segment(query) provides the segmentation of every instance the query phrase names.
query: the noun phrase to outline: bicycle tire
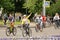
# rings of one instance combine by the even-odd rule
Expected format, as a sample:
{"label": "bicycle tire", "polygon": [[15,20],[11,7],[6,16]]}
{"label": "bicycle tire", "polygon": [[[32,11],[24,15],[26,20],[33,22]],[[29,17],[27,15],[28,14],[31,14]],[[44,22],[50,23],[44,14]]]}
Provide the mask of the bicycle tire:
{"label": "bicycle tire", "polygon": [[27,36],[26,32],[23,28],[22,30],[22,35],[23,37]]}
{"label": "bicycle tire", "polygon": [[6,35],[9,36],[10,34],[10,28],[9,26],[6,30]]}
{"label": "bicycle tire", "polygon": [[14,26],[13,31],[13,35],[15,36],[17,32],[17,30]]}
{"label": "bicycle tire", "polygon": [[32,31],[29,27],[29,37],[33,36],[32,35]]}
{"label": "bicycle tire", "polygon": [[54,24],[54,28],[57,29],[58,28],[56,24]]}

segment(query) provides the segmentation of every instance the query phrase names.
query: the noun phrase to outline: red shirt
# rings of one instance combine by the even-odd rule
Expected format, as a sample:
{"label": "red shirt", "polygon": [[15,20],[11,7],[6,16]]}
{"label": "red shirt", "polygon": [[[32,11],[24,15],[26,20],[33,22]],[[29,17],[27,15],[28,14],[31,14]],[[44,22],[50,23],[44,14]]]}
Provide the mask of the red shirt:
{"label": "red shirt", "polygon": [[46,22],[46,16],[42,16],[42,21],[45,22]]}

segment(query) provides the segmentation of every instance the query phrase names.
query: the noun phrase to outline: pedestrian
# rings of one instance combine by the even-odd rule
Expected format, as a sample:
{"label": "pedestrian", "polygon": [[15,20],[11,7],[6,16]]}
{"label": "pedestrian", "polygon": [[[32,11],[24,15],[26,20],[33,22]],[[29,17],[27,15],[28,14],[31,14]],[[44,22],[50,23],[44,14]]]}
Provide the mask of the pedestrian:
{"label": "pedestrian", "polygon": [[3,17],[4,24],[5,26],[8,19],[7,13],[6,15],[5,13]]}

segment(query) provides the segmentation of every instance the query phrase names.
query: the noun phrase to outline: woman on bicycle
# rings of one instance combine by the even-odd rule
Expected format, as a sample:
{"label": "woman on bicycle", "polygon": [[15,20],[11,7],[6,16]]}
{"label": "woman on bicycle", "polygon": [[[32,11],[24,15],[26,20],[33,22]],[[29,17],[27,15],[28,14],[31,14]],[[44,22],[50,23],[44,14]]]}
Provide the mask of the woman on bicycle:
{"label": "woman on bicycle", "polygon": [[56,13],[53,19],[55,23],[57,26],[58,28],[59,22],[59,18],[60,20],[59,15],[60,14]]}

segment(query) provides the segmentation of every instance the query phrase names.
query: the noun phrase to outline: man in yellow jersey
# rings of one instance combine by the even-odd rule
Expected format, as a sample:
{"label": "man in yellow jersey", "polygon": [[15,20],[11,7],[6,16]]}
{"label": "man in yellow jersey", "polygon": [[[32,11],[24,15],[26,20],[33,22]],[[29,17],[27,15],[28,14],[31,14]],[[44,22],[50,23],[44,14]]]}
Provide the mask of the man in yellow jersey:
{"label": "man in yellow jersey", "polygon": [[22,24],[28,24],[26,23],[30,24],[30,20],[28,18],[31,16],[32,12],[29,16],[23,15]]}
{"label": "man in yellow jersey", "polygon": [[31,14],[29,16],[23,15],[22,24],[24,30],[25,28],[26,33],[28,34],[29,31],[26,31],[30,29],[29,28],[30,20],[27,18],[29,18]]}

